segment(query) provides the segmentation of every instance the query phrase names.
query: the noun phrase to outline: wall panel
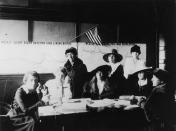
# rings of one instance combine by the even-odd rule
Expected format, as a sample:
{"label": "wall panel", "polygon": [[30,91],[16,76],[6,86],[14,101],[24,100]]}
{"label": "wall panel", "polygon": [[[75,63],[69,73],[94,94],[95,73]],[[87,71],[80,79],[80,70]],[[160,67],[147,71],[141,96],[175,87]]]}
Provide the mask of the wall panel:
{"label": "wall panel", "polygon": [[45,42],[47,41],[68,42],[75,37],[76,25],[75,23],[59,22],[54,22],[38,21],[34,21],[33,30],[33,41],[45,41]]}

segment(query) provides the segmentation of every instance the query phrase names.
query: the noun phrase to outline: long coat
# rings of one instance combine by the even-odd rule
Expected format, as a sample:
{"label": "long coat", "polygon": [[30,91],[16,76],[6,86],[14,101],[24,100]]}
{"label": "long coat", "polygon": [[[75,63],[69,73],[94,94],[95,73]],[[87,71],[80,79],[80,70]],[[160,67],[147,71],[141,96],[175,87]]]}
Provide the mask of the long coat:
{"label": "long coat", "polygon": [[125,81],[126,83],[126,78],[124,77],[124,73],[123,66],[121,65],[119,65],[115,71],[109,78],[110,87],[113,89],[115,97],[117,98],[121,95],[123,95],[126,91],[126,85]]}
{"label": "long coat", "polygon": [[85,82],[87,74],[87,68],[86,66],[81,59],[77,58],[76,58],[74,63],[72,66],[69,60],[65,63],[64,67],[66,68],[67,74],[71,80],[71,86],[72,98],[80,98],[82,95],[83,90],[83,86]]}
{"label": "long coat", "polygon": [[168,85],[164,83],[159,85],[153,89],[151,94],[148,98],[144,106],[144,108],[146,112],[147,116],[149,120],[158,120],[158,119],[166,121],[170,119],[172,119],[173,113],[172,115],[173,111],[172,111],[174,104],[174,97],[173,92],[171,92],[167,89],[170,87],[166,86]]}

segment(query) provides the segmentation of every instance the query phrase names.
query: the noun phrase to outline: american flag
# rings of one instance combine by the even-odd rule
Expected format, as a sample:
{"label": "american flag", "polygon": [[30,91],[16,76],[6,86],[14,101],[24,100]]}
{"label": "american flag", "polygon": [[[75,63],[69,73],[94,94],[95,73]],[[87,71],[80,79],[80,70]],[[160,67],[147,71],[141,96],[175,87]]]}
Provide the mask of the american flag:
{"label": "american flag", "polygon": [[86,36],[87,36],[91,43],[93,43],[97,45],[102,45],[100,36],[98,35],[98,31],[97,27],[93,27],[95,28],[89,30],[86,32]]}

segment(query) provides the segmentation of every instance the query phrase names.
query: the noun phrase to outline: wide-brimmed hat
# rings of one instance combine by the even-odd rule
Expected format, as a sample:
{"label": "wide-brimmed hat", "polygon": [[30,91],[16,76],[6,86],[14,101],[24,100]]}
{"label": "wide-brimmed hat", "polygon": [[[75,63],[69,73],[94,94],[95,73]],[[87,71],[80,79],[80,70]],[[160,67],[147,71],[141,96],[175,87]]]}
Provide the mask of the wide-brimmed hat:
{"label": "wide-brimmed hat", "polygon": [[99,66],[90,72],[93,76],[94,75],[99,71],[103,72],[104,73],[109,73],[111,71],[111,67],[108,65],[103,65]]}
{"label": "wide-brimmed hat", "polygon": [[153,69],[153,67],[142,66],[142,67],[137,68],[136,71],[132,74],[135,75],[136,75],[141,72],[150,73],[152,73]]}
{"label": "wide-brimmed hat", "polygon": [[161,69],[157,68],[153,70],[153,75],[154,75],[162,81],[167,82],[168,81],[170,76],[169,75],[168,71]]}
{"label": "wide-brimmed hat", "polygon": [[118,52],[116,49],[111,49],[113,50],[109,53],[104,54],[103,59],[105,60],[103,61],[109,62],[108,58],[109,56],[109,55],[113,54],[115,56],[116,60],[116,62],[120,62],[123,58],[124,57],[120,54]]}

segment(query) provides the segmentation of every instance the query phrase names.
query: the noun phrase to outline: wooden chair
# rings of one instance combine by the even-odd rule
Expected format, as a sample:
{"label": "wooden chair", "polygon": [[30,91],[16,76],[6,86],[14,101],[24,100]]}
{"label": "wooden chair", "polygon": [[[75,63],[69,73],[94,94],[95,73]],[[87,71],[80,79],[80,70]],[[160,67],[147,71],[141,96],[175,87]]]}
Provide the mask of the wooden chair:
{"label": "wooden chair", "polygon": [[12,130],[10,121],[10,117],[7,115],[6,115],[10,109],[10,105],[6,103],[0,101],[0,130],[3,131],[11,131]]}

